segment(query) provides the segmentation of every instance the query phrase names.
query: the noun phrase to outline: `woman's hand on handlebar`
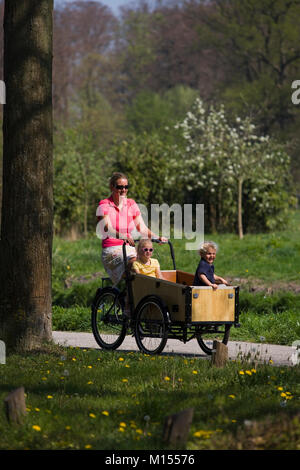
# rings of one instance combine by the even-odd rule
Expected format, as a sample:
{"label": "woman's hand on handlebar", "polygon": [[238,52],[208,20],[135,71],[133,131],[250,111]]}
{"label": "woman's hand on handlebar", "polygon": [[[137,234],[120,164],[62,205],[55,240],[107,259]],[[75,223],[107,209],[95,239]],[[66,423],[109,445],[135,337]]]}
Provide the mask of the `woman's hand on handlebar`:
{"label": "woman's hand on handlebar", "polygon": [[159,242],[160,244],[167,243],[168,243],[168,238],[160,236],[161,237],[158,237]]}
{"label": "woman's hand on handlebar", "polygon": [[128,236],[125,240],[125,243],[130,245],[131,246],[135,246],[135,243],[133,238],[129,236],[129,238]]}

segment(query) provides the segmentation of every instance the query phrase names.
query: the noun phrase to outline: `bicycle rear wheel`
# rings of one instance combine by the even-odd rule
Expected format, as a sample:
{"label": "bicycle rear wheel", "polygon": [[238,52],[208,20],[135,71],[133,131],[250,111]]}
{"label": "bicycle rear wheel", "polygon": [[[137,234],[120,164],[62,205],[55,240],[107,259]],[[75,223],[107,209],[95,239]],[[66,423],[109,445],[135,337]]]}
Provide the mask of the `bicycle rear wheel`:
{"label": "bicycle rear wheel", "polygon": [[206,354],[211,355],[212,355],[213,349],[213,342],[214,340],[218,340],[222,342],[223,344],[227,345],[230,333],[230,329],[232,325],[228,324],[230,325],[223,325],[219,328],[222,328],[221,330],[214,331],[216,332],[208,331],[204,333],[199,333],[196,337],[198,343],[200,347]]}
{"label": "bicycle rear wheel", "polygon": [[91,320],[93,333],[96,341],[101,348],[108,350],[113,350],[119,347],[125,338],[127,326],[126,319],[123,314],[124,306],[123,300],[120,296],[120,292],[118,290],[111,287],[107,287],[100,290],[93,303]]}

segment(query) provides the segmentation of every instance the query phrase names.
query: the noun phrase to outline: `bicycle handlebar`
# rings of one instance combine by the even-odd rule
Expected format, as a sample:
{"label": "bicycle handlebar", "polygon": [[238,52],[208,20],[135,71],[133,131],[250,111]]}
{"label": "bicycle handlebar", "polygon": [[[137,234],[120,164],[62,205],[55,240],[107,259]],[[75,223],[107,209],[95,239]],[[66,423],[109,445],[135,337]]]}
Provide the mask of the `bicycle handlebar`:
{"label": "bicycle handlebar", "polygon": [[[174,251],[172,243],[168,240],[165,242],[157,238],[151,238],[150,240],[155,243],[162,244],[168,244],[170,248],[171,255],[173,263],[173,267],[175,271],[176,269],[176,265],[175,260]],[[123,256],[125,253],[126,240],[124,240],[123,247]],[[134,243],[136,243],[140,241],[140,239],[133,239]],[[124,261],[126,267],[126,257],[124,256]]]}

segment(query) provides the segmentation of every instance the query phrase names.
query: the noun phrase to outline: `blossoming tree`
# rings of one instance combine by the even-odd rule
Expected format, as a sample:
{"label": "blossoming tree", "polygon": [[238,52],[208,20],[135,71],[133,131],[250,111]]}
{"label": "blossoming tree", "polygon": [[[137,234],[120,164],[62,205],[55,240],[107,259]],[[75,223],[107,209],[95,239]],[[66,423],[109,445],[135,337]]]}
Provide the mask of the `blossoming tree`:
{"label": "blossoming tree", "polygon": [[242,119],[238,117],[231,123],[222,105],[217,109],[213,107],[206,109],[201,99],[197,99],[192,109],[176,127],[181,130],[185,142],[182,158],[184,165],[177,159],[177,170],[181,179],[185,182],[187,190],[199,189],[206,197],[205,204],[209,204],[212,212],[217,210],[224,218],[234,216],[236,221],[239,237],[243,239],[243,200],[245,200],[244,185],[248,182],[247,197],[258,214],[269,209],[271,193],[276,185],[276,191],[282,191],[287,180],[289,168],[289,157],[283,147],[267,136],[258,136],[254,125],[249,117]]}

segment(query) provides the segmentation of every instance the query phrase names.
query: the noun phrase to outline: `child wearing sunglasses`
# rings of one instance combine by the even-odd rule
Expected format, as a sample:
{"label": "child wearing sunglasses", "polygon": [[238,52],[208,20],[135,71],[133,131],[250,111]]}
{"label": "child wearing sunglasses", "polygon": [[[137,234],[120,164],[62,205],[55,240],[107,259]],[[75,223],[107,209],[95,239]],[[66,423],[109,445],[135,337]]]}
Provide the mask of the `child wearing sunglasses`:
{"label": "child wearing sunglasses", "polygon": [[163,276],[160,270],[160,266],[158,260],[152,257],[153,251],[153,246],[151,240],[147,239],[140,239],[137,249],[137,260],[133,262],[132,267],[133,271],[137,273],[149,276],[163,279]]}

